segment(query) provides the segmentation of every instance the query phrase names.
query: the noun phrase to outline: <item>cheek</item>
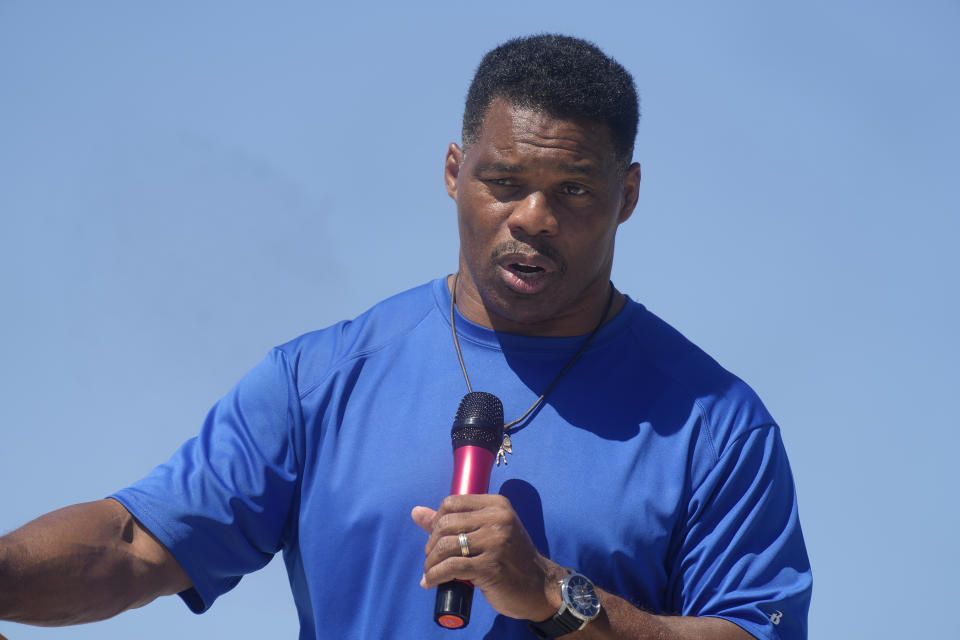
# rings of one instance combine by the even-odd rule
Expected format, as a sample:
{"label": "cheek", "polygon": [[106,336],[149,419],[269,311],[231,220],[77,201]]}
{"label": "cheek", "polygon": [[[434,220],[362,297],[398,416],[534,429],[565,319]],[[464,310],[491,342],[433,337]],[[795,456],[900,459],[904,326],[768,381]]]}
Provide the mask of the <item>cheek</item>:
{"label": "cheek", "polygon": [[612,261],[614,243],[616,227],[585,234],[584,239],[574,247],[569,245],[566,249],[570,257],[589,270],[605,266]]}
{"label": "cheek", "polygon": [[475,216],[461,214],[458,219],[460,242],[460,252],[471,264],[471,269],[476,269],[480,260],[489,252],[489,243],[486,239],[486,232],[483,225],[479,223]]}
{"label": "cheek", "polygon": [[460,234],[461,246],[474,246],[479,231],[477,226],[475,217],[469,215],[461,211],[458,215],[458,226]]}
{"label": "cheek", "polygon": [[467,200],[458,210],[458,223],[462,247],[472,247],[474,251],[479,250],[484,246],[492,244],[500,232],[502,216],[495,206],[470,206],[475,204]]}

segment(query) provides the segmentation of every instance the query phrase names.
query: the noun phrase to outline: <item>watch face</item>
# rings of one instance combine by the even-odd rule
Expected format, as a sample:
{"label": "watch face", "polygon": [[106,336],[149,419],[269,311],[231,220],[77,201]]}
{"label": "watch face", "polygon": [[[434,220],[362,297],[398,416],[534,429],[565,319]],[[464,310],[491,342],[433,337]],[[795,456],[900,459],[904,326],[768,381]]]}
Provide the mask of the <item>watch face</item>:
{"label": "watch face", "polygon": [[600,602],[593,585],[585,576],[578,574],[573,574],[568,577],[563,589],[563,597],[569,609],[578,617],[584,620],[590,620],[597,616],[600,610]]}

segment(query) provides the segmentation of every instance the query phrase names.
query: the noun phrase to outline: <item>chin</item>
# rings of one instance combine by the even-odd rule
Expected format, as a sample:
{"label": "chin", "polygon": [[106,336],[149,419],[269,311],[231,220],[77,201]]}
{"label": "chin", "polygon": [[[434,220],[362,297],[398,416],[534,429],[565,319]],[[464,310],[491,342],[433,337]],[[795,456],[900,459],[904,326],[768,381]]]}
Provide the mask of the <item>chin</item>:
{"label": "chin", "polygon": [[[496,299],[493,304],[488,304],[487,308],[498,318],[512,323],[526,325],[536,325],[551,320],[559,315],[559,310],[552,308],[545,308],[544,300],[535,300],[516,293],[514,299]],[[544,294],[537,294],[538,298]]]}

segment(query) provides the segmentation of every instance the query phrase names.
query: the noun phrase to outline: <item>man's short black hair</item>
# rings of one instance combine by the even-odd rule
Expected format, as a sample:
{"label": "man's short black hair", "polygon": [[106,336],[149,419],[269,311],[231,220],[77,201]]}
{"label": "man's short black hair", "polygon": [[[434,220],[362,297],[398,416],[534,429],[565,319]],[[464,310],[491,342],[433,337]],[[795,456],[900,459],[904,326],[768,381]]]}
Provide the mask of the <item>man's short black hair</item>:
{"label": "man's short black hair", "polygon": [[462,141],[465,149],[478,140],[483,120],[490,105],[495,98],[504,98],[513,105],[530,108],[564,119],[583,119],[601,122],[610,128],[614,142],[617,159],[626,165],[631,161],[639,117],[638,98],[632,77],[622,66],[591,43],[581,39],[556,34],[544,34],[513,39],[488,52],[481,61],[468,92],[463,118]]}

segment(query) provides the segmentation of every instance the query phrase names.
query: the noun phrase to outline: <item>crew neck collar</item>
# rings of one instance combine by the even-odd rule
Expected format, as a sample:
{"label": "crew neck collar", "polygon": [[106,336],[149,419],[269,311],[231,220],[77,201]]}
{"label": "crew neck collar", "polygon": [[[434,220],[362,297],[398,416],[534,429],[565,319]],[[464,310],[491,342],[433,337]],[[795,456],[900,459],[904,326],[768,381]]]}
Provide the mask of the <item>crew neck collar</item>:
{"label": "crew neck collar", "polygon": [[[455,320],[457,333],[461,341],[465,341],[499,350],[513,350],[547,352],[568,350],[578,348],[588,336],[589,332],[580,335],[565,337],[530,336],[500,332],[477,324],[464,317],[457,307]],[[625,294],[626,303],[613,318],[601,327],[587,351],[592,351],[617,336],[628,325],[630,316],[641,307]],[[449,313],[451,298],[447,283],[448,275],[434,280],[433,285],[435,301],[446,326],[449,328],[450,320]]]}

